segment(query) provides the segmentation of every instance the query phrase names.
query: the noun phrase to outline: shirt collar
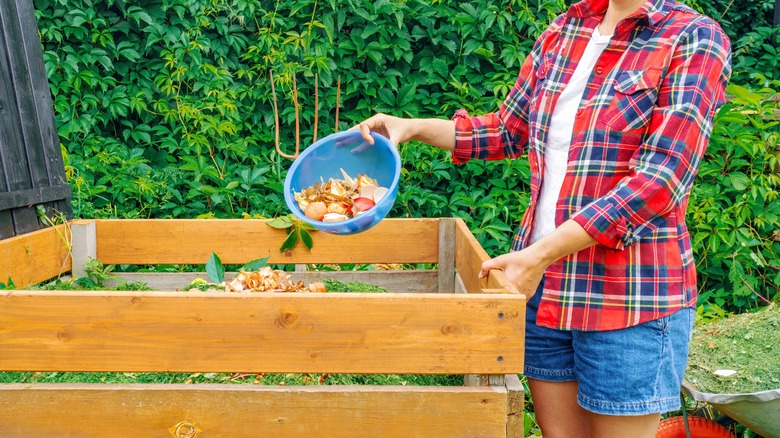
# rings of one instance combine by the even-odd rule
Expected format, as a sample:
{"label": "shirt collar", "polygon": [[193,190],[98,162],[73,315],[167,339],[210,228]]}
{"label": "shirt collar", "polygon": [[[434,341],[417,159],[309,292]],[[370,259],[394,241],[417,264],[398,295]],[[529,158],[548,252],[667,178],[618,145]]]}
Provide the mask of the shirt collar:
{"label": "shirt collar", "polygon": [[[647,0],[631,17],[646,17],[650,25],[654,26],[661,21],[668,15],[676,0]],[[571,17],[584,18],[592,16],[601,15],[605,12],[609,4],[609,0],[581,0],[570,7],[567,14]]]}

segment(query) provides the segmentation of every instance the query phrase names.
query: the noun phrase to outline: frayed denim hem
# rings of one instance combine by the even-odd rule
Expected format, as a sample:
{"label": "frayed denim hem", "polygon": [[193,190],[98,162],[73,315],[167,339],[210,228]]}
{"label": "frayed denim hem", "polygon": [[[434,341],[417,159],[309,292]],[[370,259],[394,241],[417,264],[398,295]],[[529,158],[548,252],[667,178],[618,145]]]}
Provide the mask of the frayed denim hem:
{"label": "frayed denim hem", "polygon": [[578,402],[581,407],[591,412],[604,415],[629,416],[635,416],[664,413],[679,410],[681,406],[680,398],[676,397],[664,398],[656,400],[649,400],[640,402],[624,403],[617,403],[592,399],[579,393],[578,395]]}

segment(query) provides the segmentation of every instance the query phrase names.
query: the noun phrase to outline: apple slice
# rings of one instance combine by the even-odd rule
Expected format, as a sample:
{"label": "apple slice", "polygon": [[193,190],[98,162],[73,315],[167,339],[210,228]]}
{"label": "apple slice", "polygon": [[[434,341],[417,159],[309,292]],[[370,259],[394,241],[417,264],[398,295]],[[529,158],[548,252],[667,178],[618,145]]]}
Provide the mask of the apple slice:
{"label": "apple slice", "polygon": [[363,212],[368,210],[375,205],[374,201],[372,199],[364,197],[358,197],[353,200],[353,205],[357,208],[358,212]]}

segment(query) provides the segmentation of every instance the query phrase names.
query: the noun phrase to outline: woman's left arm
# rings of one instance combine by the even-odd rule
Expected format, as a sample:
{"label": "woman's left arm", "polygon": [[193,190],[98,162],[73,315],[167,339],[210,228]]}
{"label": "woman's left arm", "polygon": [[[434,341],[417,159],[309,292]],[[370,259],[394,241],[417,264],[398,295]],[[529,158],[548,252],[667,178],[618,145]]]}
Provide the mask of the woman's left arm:
{"label": "woman's left arm", "polygon": [[670,58],[667,71],[659,87],[657,100],[650,117],[648,129],[643,141],[632,159],[630,174],[621,180],[610,192],[586,205],[571,217],[601,244],[617,250],[636,242],[644,235],[652,233],[674,209],[681,209],[689,193],[712,130],[714,115],[725,101],[725,90],[730,74],[730,60],[731,56],[729,40],[715,22],[705,16],[687,26],[687,32],[682,34]]}
{"label": "woman's left arm", "polygon": [[667,215],[675,208],[681,205],[688,194],[711,133],[714,115],[725,100],[725,88],[730,75],[730,47],[728,39],[717,24],[708,20],[703,23],[693,23],[688,34],[684,36],[671,59],[668,71],[660,87],[657,104],[653,111],[646,140],[639,148],[630,175],[619,182],[614,189],[584,207],[550,234],[522,250],[502,255],[483,263],[479,277],[485,277],[491,269],[502,269],[510,282],[516,285],[519,292],[529,295],[534,293],[547,267],[557,260],[597,244],[620,250],[634,243],[645,233],[653,229],[653,222]]}
{"label": "woman's left arm", "polygon": [[491,269],[498,269],[503,271],[510,283],[515,285],[520,293],[530,296],[535,292],[547,267],[558,259],[595,245],[597,241],[573,220],[568,220],[558,227],[554,231],[526,248],[519,251],[507,253],[487,261],[482,264],[479,278],[485,278]]}

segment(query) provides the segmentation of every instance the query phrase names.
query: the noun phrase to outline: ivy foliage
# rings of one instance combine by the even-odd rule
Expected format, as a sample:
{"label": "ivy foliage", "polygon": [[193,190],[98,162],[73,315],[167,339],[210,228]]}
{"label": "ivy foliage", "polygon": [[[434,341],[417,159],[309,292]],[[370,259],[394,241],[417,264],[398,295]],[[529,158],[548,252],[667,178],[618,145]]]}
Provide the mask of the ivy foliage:
{"label": "ivy foliage", "polygon": [[706,158],[701,164],[690,198],[687,218],[697,262],[702,308],[709,316],[716,316],[726,309],[748,309],[780,299],[780,131],[777,116],[777,101],[768,99],[766,95],[777,96],[772,90],[754,90],[731,84],[727,90],[732,97],[716,116],[714,130]]}
{"label": "ivy foliage", "polygon": [[[273,99],[269,75],[273,72],[278,96],[282,150],[291,153],[295,143],[295,107],[291,85],[296,81],[302,133],[300,143],[305,146],[313,140],[315,79],[318,86],[320,136],[346,129],[378,111],[404,116],[448,116],[461,106],[475,113],[493,111],[512,86],[521,63],[541,30],[565,7],[563,1],[527,2],[523,1],[470,3],[365,1],[146,0],[130,3],[117,0],[34,0],[60,135],[74,192],[74,211],[80,217],[271,217],[285,213],[281,187],[289,162],[275,153]],[[404,164],[401,193],[392,216],[460,216],[470,222],[489,251],[507,250],[513,224],[527,203],[527,164],[522,162],[474,163],[453,168],[446,153],[411,144],[401,147]],[[340,116],[336,127],[337,97]]]}
{"label": "ivy foliage", "polygon": [[[347,128],[377,112],[416,117],[447,117],[460,107],[477,114],[493,111],[508,92],[537,35],[570,3],[563,0],[493,0],[450,2],[438,0],[136,0],[34,0],[58,128],[76,217],[171,218],[283,217],[287,214],[281,188],[290,162],[275,151],[274,96],[278,102],[281,151],[292,154],[296,144],[295,113],[300,112],[300,145],[312,143],[316,116],[319,137]],[[747,145],[762,143],[775,127],[754,114],[741,113],[744,101],[721,116],[700,181],[689,207],[697,221],[695,249],[702,271],[701,284],[727,308],[745,309],[777,293],[777,243],[770,243],[766,230],[777,229],[777,186],[769,165],[771,146],[745,157]],[[476,161],[455,167],[445,152],[410,142],[399,147],[404,162],[399,193],[391,217],[463,217],[490,255],[508,251],[513,232],[529,201],[529,170],[526,160]],[[691,4],[720,20],[735,42],[736,81],[777,89],[777,59],[766,19],[754,18],[757,29],[742,36],[748,8],[766,9],[772,1],[718,0]],[[712,212],[735,207],[732,181],[758,191],[738,213],[745,217],[736,224],[726,223]],[[749,246],[766,267],[757,267],[746,249],[733,258],[728,235],[735,232],[759,240],[760,246]],[[736,280],[740,271],[756,293],[749,298]],[[724,156],[749,162],[728,160],[721,168],[709,169]],[[771,89],[757,92],[762,103],[773,94]],[[270,74],[274,77],[276,96],[271,93]],[[716,245],[707,232],[725,241]],[[735,291],[742,299],[727,299]],[[740,123],[754,124],[743,130]]]}

